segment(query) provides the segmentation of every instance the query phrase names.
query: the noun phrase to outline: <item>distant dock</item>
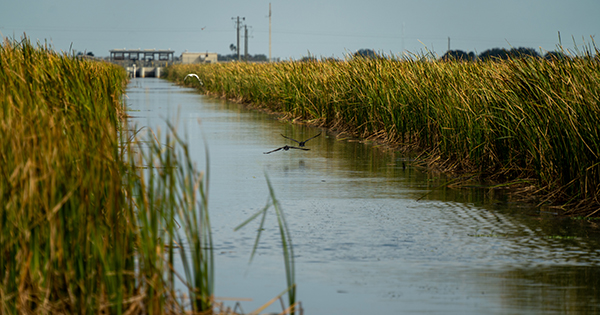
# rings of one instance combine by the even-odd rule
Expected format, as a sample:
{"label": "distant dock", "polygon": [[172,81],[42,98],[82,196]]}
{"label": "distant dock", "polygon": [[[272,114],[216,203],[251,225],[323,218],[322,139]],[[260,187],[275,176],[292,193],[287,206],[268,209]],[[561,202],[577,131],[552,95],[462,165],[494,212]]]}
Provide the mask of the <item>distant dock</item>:
{"label": "distant dock", "polygon": [[123,66],[127,71],[131,77],[153,77],[160,78],[162,68],[165,67],[174,62],[173,56],[174,50],[140,49],[114,49],[110,51],[110,62]]}
{"label": "distant dock", "polygon": [[131,78],[139,77],[144,78],[149,77],[153,77],[160,78],[161,73],[163,66],[138,67],[134,64],[135,65],[128,67],[124,67]]}

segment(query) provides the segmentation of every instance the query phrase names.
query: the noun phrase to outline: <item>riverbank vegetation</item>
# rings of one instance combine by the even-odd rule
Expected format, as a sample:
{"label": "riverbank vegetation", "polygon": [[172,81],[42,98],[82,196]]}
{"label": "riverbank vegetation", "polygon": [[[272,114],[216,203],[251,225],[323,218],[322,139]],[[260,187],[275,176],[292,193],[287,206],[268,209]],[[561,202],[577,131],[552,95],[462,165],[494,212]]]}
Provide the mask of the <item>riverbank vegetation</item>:
{"label": "riverbank vegetation", "polygon": [[[34,46],[26,38],[19,41],[5,39],[0,49],[0,314],[62,313],[99,314],[161,314],[210,311],[213,304],[213,258],[203,173],[197,171],[187,155],[187,145],[172,131],[166,138],[167,146],[154,141],[137,141],[138,130],[130,130],[124,117],[121,100],[127,80],[126,70],[115,65],[57,53],[46,46]],[[182,276],[172,268],[177,256],[184,269]],[[183,282],[185,295],[175,289],[175,281]],[[187,246],[185,251],[179,249],[180,243]]]}
{"label": "riverbank vegetation", "polygon": [[517,187],[528,195],[539,197],[538,201],[558,203],[570,214],[599,216],[600,202],[600,60],[597,48],[576,56],[544,59],[528,57],[490,60],[471,62],[431,60],[422,55],[409,58],[355,58],[345,61],[331,60],[253,64],[235,63],[172,66],[167,69],[167,78],[180,83],[187,73],[197,73],[205,84],[201,87],[206,93],[285,114],[286,118],[353,133],[361,137],[378,139],[394,145],[420,150],[430,165],[448,172],[490,181],[504,187]]}

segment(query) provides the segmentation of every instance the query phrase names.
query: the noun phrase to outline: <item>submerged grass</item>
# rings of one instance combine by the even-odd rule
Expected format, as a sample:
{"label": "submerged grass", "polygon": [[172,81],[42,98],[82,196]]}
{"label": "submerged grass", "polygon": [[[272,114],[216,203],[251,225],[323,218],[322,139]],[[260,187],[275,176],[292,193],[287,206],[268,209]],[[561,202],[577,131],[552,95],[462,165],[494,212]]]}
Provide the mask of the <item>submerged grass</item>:
{"label": "submerged grass", "polygon": [[[133,314],[181,313],[185,311],[212,312],[213,270],[212,243],[208,217],[205,175],[195,170],[184,142],[172,129],[165,147],[156,141],[137,141],[137,132],[131,132],[122,123],[121,99],[127,79],[124,69],[107,63],[82,59],[56,53],[47,47],[31,44],[26,37],[20,41],[5,40],[0,47],[0,208],[0,314],[30,313]],[[185,276],[178,275],[172,266],[177,254],[185,265]],[[175,291],[175,281],[182,281],[188,289],[186,300]],[[185,240],[189,250],[176,249]]]}
{"label": "submerged grass", "polygon": [[536,184],[530,194],[542,196],[542,201],[561,201],[573,214],[598,215],[600,206],[600,58],[596,47],[575,57],[549,60],[534,58],[474,62],[432,61],[426,58],[374,59],[355,58],[348,61],[334,61],[290,62],[255,64],[237,62],[201,65],[175,65],[168,68],[166,74],[168,79],[181,82],[187,73],[197,73],[204,83],[202,87],[207,93],[283,113],[289,118],[352,132],[363,137],[369,137],[422,150],[431,162],[447,171],[476,174],[480,178],[523,186],[524,181]]}

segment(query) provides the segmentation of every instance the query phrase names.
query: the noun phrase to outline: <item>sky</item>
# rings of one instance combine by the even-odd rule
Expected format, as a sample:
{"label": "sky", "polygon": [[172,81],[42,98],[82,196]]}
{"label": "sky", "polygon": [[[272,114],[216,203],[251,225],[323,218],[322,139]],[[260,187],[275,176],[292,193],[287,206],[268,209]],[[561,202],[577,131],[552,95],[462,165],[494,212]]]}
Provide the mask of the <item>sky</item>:
{"label": "sky", "polygon": [[[440,56],[447,52],[450,38],[450,49],[479,53],[492,48],[533,48],[543,53],[555,50],[559,42],[559,32],[563,48],[569,49],[589,45],[600,31],[600,0],[362,0],[216,0],[210,1],[190,0],[0,0],[0,33],[4,38],[19,39],[25,34],[33,42],[48,43],[57,51],[91,52],[96,56],[108,56],[111,49],[172,49],[177,57],[183,52],[215,52],[221,54],[231,54],[230,45],[237,42],[235,20],[239,16],[248,29],[248,51],[250,55],[263,54],[269,57],[269,2],[271,6],[272,58],[297,59],[307,56],[341,58],[360,49],[371,49],[385,54],[398,56],[407,52],[415,54],[430,52]],[[242,36],[240,49],[244,51],[244,40]]]}

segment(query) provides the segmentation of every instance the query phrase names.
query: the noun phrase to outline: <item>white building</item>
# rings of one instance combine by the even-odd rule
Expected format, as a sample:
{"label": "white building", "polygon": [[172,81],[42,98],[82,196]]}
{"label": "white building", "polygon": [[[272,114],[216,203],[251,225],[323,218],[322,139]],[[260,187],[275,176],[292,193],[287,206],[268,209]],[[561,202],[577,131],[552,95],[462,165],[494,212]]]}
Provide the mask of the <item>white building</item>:
{"label": "white building", "polygon": [[182,64],[206,63],[216,63],[217,61],[218,54],[216,53],[211,53],[207,52],[203,53],[189,52],[186,51],[181,54],[181,59],[180,59]]}

